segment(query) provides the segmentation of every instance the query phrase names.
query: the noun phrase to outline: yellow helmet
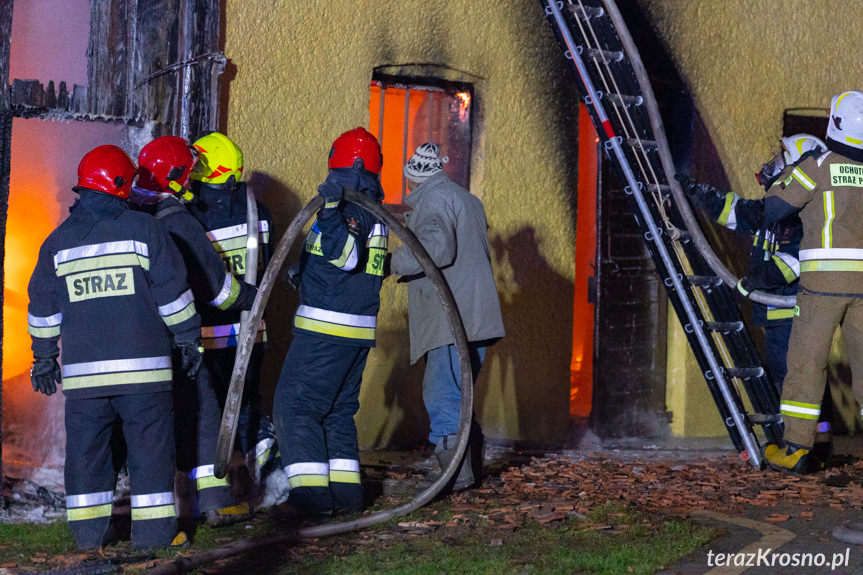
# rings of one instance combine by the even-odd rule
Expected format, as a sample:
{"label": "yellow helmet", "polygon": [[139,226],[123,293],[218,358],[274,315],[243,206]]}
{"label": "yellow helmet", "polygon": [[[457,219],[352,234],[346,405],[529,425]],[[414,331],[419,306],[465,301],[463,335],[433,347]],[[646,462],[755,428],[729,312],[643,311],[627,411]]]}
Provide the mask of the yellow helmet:
{"label": "yellow helmet", "polygon": [[242,178],[243,164],[243,154],[239,147],[225,135],[217,132],[213,132],[196,140],[193,144],[198,153],[198,161],[191,173],[191,179],[210,184],[221,184],[226,182],[233,176],[235,181],[239,182]]}

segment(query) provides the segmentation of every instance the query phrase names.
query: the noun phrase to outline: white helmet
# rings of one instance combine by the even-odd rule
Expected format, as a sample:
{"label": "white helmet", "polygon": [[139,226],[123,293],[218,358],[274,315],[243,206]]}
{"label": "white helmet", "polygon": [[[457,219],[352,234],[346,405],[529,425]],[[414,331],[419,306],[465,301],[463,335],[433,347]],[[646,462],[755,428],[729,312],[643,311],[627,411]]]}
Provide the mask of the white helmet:
{"label": "white helmet", "polygon": [[849,91],[835,96],[832,100],[826,137],[837,142],[854,148],[863,150],[863,93],[856,91]]}
{"label": "white helmet", "polygon": [[798,161],[803,154],[807,152],[814,151],[827,152],[826,144],[820,139],[810,134],[801,133],[790,136],[781,138],[781,143],[784,149],[784,157],[786,165],[791,165]]}

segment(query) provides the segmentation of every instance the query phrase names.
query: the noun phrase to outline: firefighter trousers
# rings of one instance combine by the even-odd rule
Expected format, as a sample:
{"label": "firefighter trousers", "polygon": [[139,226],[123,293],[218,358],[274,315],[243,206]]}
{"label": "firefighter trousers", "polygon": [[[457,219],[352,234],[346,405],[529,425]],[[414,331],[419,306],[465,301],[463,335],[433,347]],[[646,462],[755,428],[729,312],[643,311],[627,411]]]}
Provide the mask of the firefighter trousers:
{"label": "firefighter trousers", "polygon": [[175,447],[174,442],[172,395],[170,391],[83,399],[66,399],[65,411],[66,445],[65,477],[67,521],[79,547],[83,549],[98,548],[111,537],[109,529],[116,478],[112,459],[111,444],[112,427],[116,419],[120,417],[126,442],[131,493],[132,545],[136,548],[167,547],[171,542],[177,530],[173,488]]}
{"label": "firefighter trousers", "polygon": [[214,468],[217,440],[221,423],[221,412],[206,364],[202,365],[195,379],[190,379],[179,369],[180,359],[175,357],[174,390],[176,419],[177,459],[177,466],[180,471],[187,472],[195,484],[199,514],[235,505],[227,477],[221,479],[214,477]]}
{"label": "firefighter trousers", "polygon": [[859,403],[863,398],[863,315],[863,297],[821,295],[802,290],[797,295],[797,304],[787,356],[788,373],[785,377],[780,405],[785,428],[784,436],[786,440],[812,449],[825,390],[829,354],[834,332],[837,326],[841,325],[852,375],[854,396]]}
{"label": "firefighter trousers", "polygon": [[288,351],[274,396],[274,415],[277,437],[291,488],[288,503],[299,510],[314,513],[333,511],[353,511],[361,509],[363,499],[358,455],[357,432],[354,417],[359,408],[359,396],[363,372],[370,348],[338,344],[297,333]]}

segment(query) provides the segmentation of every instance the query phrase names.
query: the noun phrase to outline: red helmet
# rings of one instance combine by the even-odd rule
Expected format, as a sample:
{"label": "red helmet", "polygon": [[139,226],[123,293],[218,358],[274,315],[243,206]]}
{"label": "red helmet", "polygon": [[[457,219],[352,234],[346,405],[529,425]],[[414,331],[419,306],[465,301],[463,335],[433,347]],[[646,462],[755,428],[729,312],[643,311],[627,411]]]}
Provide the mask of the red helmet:
{"label": "red helmet", "polygon": [[136,171],[136,167],[127,153],[120,147],[113,145],[101,145],[86,153],[78,165],[78,180],[77,187],[99,191],[122,198],[128,198]]}
{"label": "red helmet", "polygon": [[191,170],[195,162],[191,149],[184,139],[176,136],[164,136],[155,139],[143,147],[138,157],[139,174],[136,186],[153,192],[170,193],[183,193],[189,182]]}
{"label": "red helmet", "polygon": [[377,175],[380,174],[382,159],[380,147],[376,138],[361,126],[340,135],[334,142],[330,151],[328,165],[329,169],[337,168],[352,167],[356,159],[362,159],[364,169]]}

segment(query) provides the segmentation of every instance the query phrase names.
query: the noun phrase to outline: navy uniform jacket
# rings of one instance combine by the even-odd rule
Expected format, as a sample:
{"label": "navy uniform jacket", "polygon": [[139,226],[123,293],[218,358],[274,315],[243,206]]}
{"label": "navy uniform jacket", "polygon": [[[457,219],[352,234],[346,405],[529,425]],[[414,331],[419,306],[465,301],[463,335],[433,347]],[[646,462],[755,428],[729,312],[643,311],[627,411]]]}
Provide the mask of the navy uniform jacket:
{"label": "navy uniform jacket", "polygon": [[199,314],[209,307],[225,310],[229,309],[243,301],[241,296],[248,287],[239,282],[232,274],[226,273],[223,262],[210,243],[201,225],[178,199],[171,196],[154,205],[140,208],[153,214],[179,249],[186,267],[187,280],[199,305]]}
{"label": "navy uniform jacket", "polygon": [[[763,227],[764,213],[764,199],[747,200],[731,192],[725,194],[711,193],[700,195],[697,203],[718,223],[738,233],[753,236],[753,246],[750,252],[749,270],[746,276],[749,288],[759,290],[778,295],[794,295],[798,292],[800,271],[799,254],[803,231],[799,217],[792,215],[767,228]],[[753,320],[758,325],[775,325],[792,322],[794,309],[768,306],[752,302]],[[785,169],[790,173],[794,166]],[[801,160],[811,155],[805,153]]]}
{"label": "navy uniform jacket", "polygon": [[130,210],[124,200],[96,191],[79,189],[80,196],[69,216],[43,243],[28,289],[30,299],[28,318],[34,357],[57,357],[58,341],[62,338],[62,388],[67,397],[84,398],[171,390],[171,332],[178,342],[192,342],[200,335],[200,320],[188,285],[181,256],[161,226],[151,216]]}
{"label": "navy uniform jacket", "polygon": [[[385,256],[387,251],[388,229],[382,222],[356,205],[343,201],[332,205],[326,204],[319,212],[316,220],[306,238],[300,265],[300,304],[295,315],[293,333],[312,336],[344,345],[371,347],[375,345],[376,318],[380,303],[379,293],[383,278]],[[376,178],[364,173],[360,179],[360,191],[379,201],[384,197]]]}
{"label": "navy uniform jacket", "polygon": [[[246,183],[241,183],[231,189],[200,184],[195,187],[196,200],[189,207],[189,211],[203,227],[211,243],[223,262],[223,270],[242,279],[246,271],[247,217]],[[201,309],[203,345],[207,349],[236,347],[240,324],[240,310],[226,310],[210,307]],[[259,250],[257,279],[260,280],[273,252],[274,227],[270,214],[264,205],[258,202],[258,234]],[[266,330],[262,320],[256,341],[266,341]]]}

